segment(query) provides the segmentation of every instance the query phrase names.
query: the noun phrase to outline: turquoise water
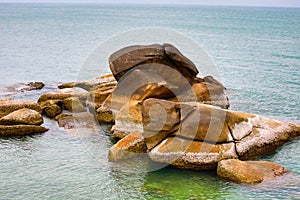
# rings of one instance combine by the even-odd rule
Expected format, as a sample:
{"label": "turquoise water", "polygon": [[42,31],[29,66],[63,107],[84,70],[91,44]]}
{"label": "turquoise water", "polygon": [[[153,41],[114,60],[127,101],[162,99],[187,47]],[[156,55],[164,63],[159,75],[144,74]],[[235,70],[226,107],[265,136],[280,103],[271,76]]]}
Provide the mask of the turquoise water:
{"label": "turquoise water", "polygon": [[[53,89],[60,82],[74,81],[87,57],[101,43],[111,37],[135,28],[150,27],[159,27],[179,32],[195,40],[210,56],[216,65],[222,81],[226,87],[231,104],[231,109],[260,114],[278,119],[299,122],[300,118],[300,42],[299,38],[300,22],[300,9],[292,8],[199,7],[179,7],[107,5],[31,4],[0,4],[0,85],[3,86],[19,82],[32,81],[44,81],[47,87],[42,91],[16,95],[15,98],[36,99],[42,93]],[[89,199],[93,198],[104,199],[295,199],[300,197],[300,155],[300,142],[296,140],[284,146],[274,154],[264,158],[283,165],[294,172],[282,180],[255,186],[240,185],[220,180],[211,172],[197,172],[180,170],[169,168],[153,172],[144,172],[145,162],[137,161],[128,164],[126,170],[116,164],[109,163],[106,158],[108,150],[112,144],[105,131],[107,127],[103,126],[103,130],[91,136],[75,137],[68,134],[62,129],[57,127],[55,122],[48,119],[44,125],[52,129],[43,135],[22,138],[0,139],[0,199],[57,199],[66,198]],[[108,64],[99,63],[99,68]]]}

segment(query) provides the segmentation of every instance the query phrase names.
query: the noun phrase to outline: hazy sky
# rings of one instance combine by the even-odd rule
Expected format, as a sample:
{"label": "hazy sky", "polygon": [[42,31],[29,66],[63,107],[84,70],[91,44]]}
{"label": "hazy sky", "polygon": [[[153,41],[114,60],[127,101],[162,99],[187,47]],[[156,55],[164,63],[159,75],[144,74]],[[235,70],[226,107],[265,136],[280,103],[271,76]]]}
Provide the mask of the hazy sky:
{"label": "hazy sky", "polygon": [[133,3],[166,4],[189,4],[210,5],[231,5],[252,6],[272,6],[293,7],[300,7],[300,0],[0,0],[0,2],[51,2],[58,3],[56,2],[73,3]]}

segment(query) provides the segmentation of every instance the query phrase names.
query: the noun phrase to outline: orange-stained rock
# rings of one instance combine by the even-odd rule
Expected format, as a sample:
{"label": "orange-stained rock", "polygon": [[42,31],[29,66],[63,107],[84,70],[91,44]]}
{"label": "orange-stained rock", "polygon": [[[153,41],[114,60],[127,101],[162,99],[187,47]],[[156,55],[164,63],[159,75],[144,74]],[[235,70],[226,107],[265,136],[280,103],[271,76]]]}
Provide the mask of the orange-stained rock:
{"label": "orange-stained rock", "polygon": [[237,158],[234,143],[230,143],[218,144],[214,145],[212,144],[195,141],[187,140],[182,138],[175,137],[171,138],[168,138],[163,141],[151,150],[150,150],[148,154],[151,159],[156,162],[166,163],[170,164],[175,167],[180,168],[196,170],[207,170],[216,169],[218,161],[224,159]]}
{"label": "orange-stained rock", "polygon": [[147,149],[144,139],[142,135],[139,131],[134,131],[119,141],[109,149],[108,159],[111,161],[118,161],[130,158],[141,154],[146,153]]}
{"label": "orange-stained rock", "polygon": [[235,159],[229,159],[227,160],[223,160],[218,163],[217,174],[222,178],[233,181],[241,183],[249,183],[247,184],[259,183],[265,180],[271,179],[281,175],[288,171],[283,167],[275,163],[274,163],[267,161],[242,161]]}
{"label": "orange-stained rock", "polygon": [[[230,104],[229,103],[228,98],[225,94],[225,92],[226,88],[219,82],[212,77],[210,76],[208,77],[204,77],[204,79],[196,78],[194,79],[193,83],[185,88],[178,94],[177,94],[175,98],[170,99],[170,100],[180,102],[198,102],[211,105],[217,106],[225,109],[229,108]],[[208,81],[210,82],[205,82]]]}
{"label": "orange-stained rock", "polygon": [[43,118],[41,114],[34,110],[28,109],[29,108],[24,108],[19,110],[18,110],[11,113],[5,116],[0,119],[0,124],[3,125],[16,125],[20,124],[27,125],[41,125],[43,122]]}
{"label": "orange-stained rock", "polygon": [[43,133],[47,131],[48,131],[48,129],[41,126],[33,125],[10,125],[8,126],[4,125],[0,125],[0,136],[8,137],[15,136],[22,136],[36,134]]}
{"label": "orange-stained rock", "polygon": [[13,112],[21,109],[26,108],[37,111],[38,113],[42,113],[42,109],[40,105],[33,101],[22,100],[18,100],[6,99],[0,101],[0,118],[1,118]]}
{"label": "orange-stained rock", "polygon": [[178,130],[178,126],[180,121],[180,115],[179,111],[180,107],[177,103],[170,101],[163,100],[157,99],[148,99],[143,102],[143,131],[144,129],[143,135],[145,139],[148,149],[151,149],[164,139],[169,135],[175,131]]}
{"label": "orange-stained rock", "polygon": [[80,98],[74,97],[70,97],[62,100],[63,105],[63,109],[66,110],[74,112],[82,112],[86,111],[86,109],[83,103],[78,99]]}

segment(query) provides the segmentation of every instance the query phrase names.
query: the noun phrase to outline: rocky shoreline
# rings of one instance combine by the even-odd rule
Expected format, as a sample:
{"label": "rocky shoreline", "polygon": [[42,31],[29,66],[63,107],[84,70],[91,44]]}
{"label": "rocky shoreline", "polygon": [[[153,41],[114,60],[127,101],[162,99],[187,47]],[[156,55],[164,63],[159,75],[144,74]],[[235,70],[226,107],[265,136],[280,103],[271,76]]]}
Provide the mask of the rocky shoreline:
{"label": "rocky shoreline", "polygon": [[[300,136],[300,125],[276,120],[257,115],[229,110],[229,100],[225,93],[226,89],[222,84],[211,76],[200,78],[196,66],[175,47],[169,44],[125,47],[110,56],[109,63],[112,74],[105,75],[90,81],[61,84],[56,91],[49,92],[40,96],[37,102],[10,99],[0,100],[0,136],[4,137],[26,135],[45,132],[48,130],[43,127],[43,115],[57,121],[59,126],[63,127],[67,130],[85,128],[93,132],[99,127],[98,123],[112,123],[111,135],[119,140],[112,146],[108,153],[108,160],[115,162],[120,162],[138,155],[145,155],[154,162],[169,164],[177,168],[196,170],[215,170],[220,177],[233,181],[244,183],[258,183],[284,174],[289,171],[275,163],[255,160],[264,155],[273,152],[284,144]],[[37,89],[41,88],[41,83]]]}

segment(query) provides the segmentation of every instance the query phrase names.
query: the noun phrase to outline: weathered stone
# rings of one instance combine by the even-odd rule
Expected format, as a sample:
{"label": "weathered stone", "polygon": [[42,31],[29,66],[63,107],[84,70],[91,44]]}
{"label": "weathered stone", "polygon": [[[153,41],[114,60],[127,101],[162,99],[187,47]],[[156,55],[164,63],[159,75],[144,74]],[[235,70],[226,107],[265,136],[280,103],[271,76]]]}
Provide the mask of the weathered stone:
{"label": "weathered stone", "polygon": [[52,118],[53,118],[62,113],[62,102],[59,100],[50,100],[40,103],[43,109],[43,115],[44,113],[47,117]]}
{"label": "weathered stone", "polygon": [[[188,102],[198,102],[202,103],[216,106],[227,109],[230,105],[227,97],[224,92],[226,88],[219,82],[212,77],[209,78],[205,77],[204,79],[196,78],[195,78],[193,83],[185,88],[175,97],[176,98],[169,99],[173,101]],[[206,82],[207,78],[210,82]]]}
{"label": "weathered stone", "polygon": [[151,150],[148,154],[151,159],[156,162],[166,163],[170,164],[175,167],[180,168],[196,170],[207,170],[216,169],[218,161],[224,159],[237,158],[234,143],[217,144],[215,145],[207,143],[196,141],[182,139],[182,138],[175,137],[173,138],[168,138],[166,139]]}
{"label": "weathered stone", "polygon": [[64,107],[62,107],[66,110],[74,112],[82,112],[86,111],[86,109],[82,102],[76,97],[68,97],[70,98],[63,99],[62,102]]}
{"label": "weathered stone", "polygon": [[230,142],[235,141],[231,133],[232,130],[235,130],[235,127],[244,122],[246,122],[256,116],[249,114],[231,111],[225,109],[221,109],[217,107],[196,103],[181,103],[181,123],[179,133],[178,131],[176,135],[187,138],[214,143]]}
{"label": "weathered stone", "polygon": [[135,131],[143,132],[142,115],[142,106],[140,101],[130,101],[122,107],[120,111],[116,114],[115,119],[115,124],[112,128],[112,132],[115,138],[122,138],[127,135]]}
{"label": "weathered stone", "polygon": [[97,108],[96,115],[97,118],[100,123],[112,123],[116,120],[115,119],[114,115],[111,109],[104,106],[103,106],[98,109]]}
{"label": "weathered stone", "polygon": [[83,113],[78,113],[70,115],[62,116],[58,119],[58,124],[60,127],[64,127],[65,129],[86,128],[92,129],[96,128],[97,125],[93,115],[90,113],[85,112]]}
{"label": "weathered stone", "polygon": [[37,112],[37,111],[26,108],[24,108],[19,110],[18,110],[11,113],[5,116],[0,119],[0,124],[3,125],[16,125],[20,124],[27,125],[41,125],[43,122],[43,118],[40,113]]}
{"label": "weathered stone", "polygon": [[5,86],[0,86],[0,95],[7,96],[14,95],[23,92],[35,90],[39,90],[43,88],[44,87],[44,83],[40,82],[29,82],[27,83],[19,83],[11,85]]}
{"label": "weathered stone", "polygon": [[130,158],[141,154],[146,153],[147,149],[144,139],[141,133],[137,131],[134,131],[119,141],[109,149],[108,159],[111,161],[118,161]]}
{"label": "weathered stone", "polygon": [[87,91],[80,88],[76,88],[70,88],[60,89],[56,91],[52,92],[49,92],[42,95],[40,97],[38,100],[39,105],[40,104],[46,101],[51,100],[59,100],[61,101],[67,98],[73,97],[77,97],[78,98],[82,101],[86,100],[87,95],[88,93]]}
{"label": "weathered stone", "polygon": [[[246,160],[256,158],[272,152],[284,144],[300,135],[300,125],[291,124],[286,122],[280,122],[268,119],[261,117],[259,117],[257,121],[253,126],[253,128],[250,134],[242,139],[236,144],[236,148],[241,160]],[[269,127],[277,123],[276,127]]]}
{"label": "weathered stone", "polygon": [[5,99],[7,100],[0,100],[0,118],[1,118],[13,112],[21,109],[26,108],[37,111],[38,113],[42,113],[42,109],[40,105],[35,102],[31,101],[19,100]]}
{"label": "weathered stone", "polygon": [[10,137],[11,136],[19,136],[30,135],[34,134],[43,133],[47,131],[48,131],[48,129],[41,126],[33,125],[11,125],[13,126],[0,125],[0,136]]}
{"label": "weathered stone", "polygon": [[249,183],[247,184],[259,183],[265,180],[271,179],[281,175],[287,172],[285,168],[275,163],[270,162],[266,161],[242,161],[235,159],[230,159],[226,160],[223,160],[218,163],[217,174],[222,178],[233,181],[241,183]]}
{"label": "weathered stone", "polygon": [[143,102],[142,112],[143,116],[143,126],[144,130],[143,135],[145,139],[148,149],[151,149],[163,140],[169,135],[177,130],[178,130],[178,126],[180,121],[179,105],[177,103],[169,101],[156,99],[148,99]]}
{"label": "weathered stone", "polygon": [[[110,68],[114,76],[118,81],[126,72],[135,67],[141,65],[149,63],[152,64],[160,64],[168,66],[178,71],[185,77],[189,80],[193,79],[197,75],[198,71],[194,64],[187,58],[180,53],[178,49],[173,46],[169,44],[160,45],[158,44],[151,45],[146,45],[144,46],[140,45],[126,47],[117,51],[110,56],[109,59]],[[173,74],[169,74],[170,76]]]}
{"label": "weathered stone", "polygon": [[107,74],[109,75],[104,75],[88,81],[76,82],[72,82],[64,84],[59,85],[58,88],[60,89],[71,88],[76,87],[84,89],[88,91],[95,89],[93,88],[100,86],[98,85],[103,85],[112,84],[116,85],[116,81],[113,75],[111,74]]}

